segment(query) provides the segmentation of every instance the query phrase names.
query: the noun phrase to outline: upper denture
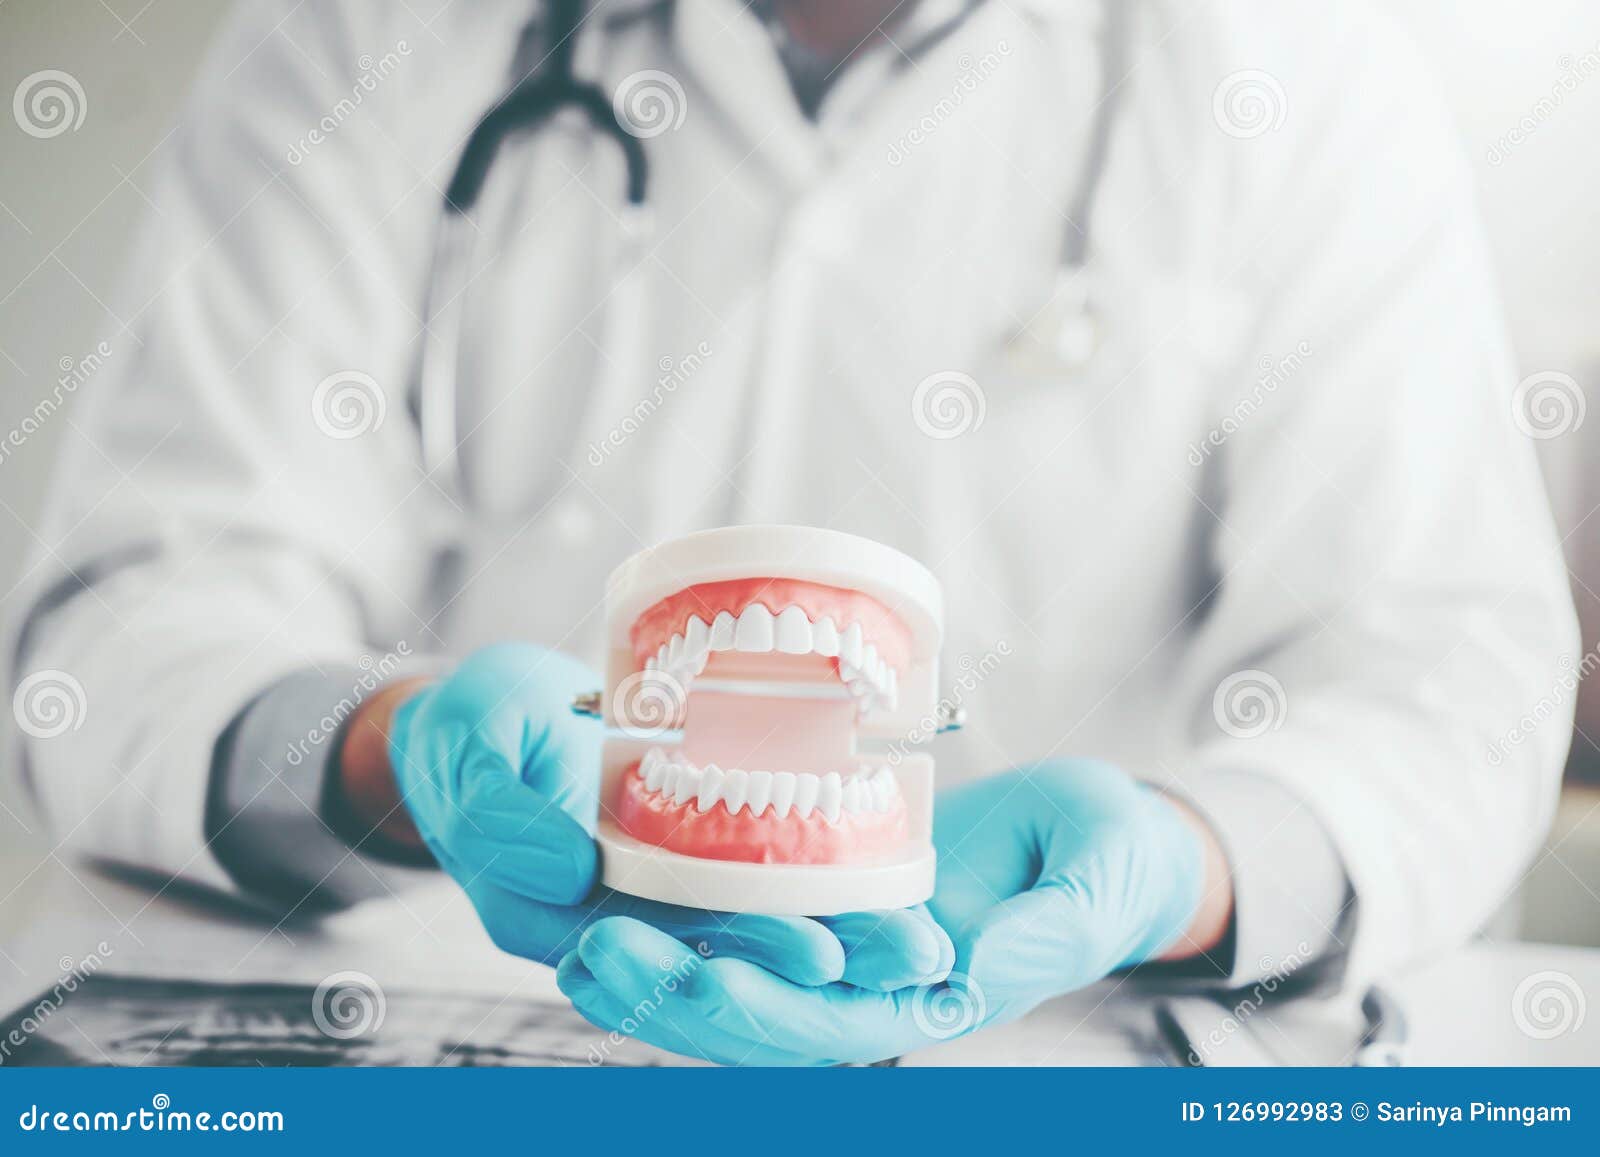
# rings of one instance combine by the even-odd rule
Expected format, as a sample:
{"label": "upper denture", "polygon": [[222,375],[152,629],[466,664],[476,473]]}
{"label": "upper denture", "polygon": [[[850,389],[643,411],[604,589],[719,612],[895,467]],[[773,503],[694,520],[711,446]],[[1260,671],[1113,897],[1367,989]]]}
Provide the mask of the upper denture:
{"label": "upper denture", "polygon": [[907,666],[910,644],[906,626],[885,605],[862,593],[799,580],[762,578],[693,585],[653,605],[637,618],[630,631],[636,662],[640,668],[664,670],[686,683],[702,672],[712,653],[728,651],[822,656],[834,660],[839,676],[854,695],[862,713],[876,707],[894,708],[898,702],[899,673]]}

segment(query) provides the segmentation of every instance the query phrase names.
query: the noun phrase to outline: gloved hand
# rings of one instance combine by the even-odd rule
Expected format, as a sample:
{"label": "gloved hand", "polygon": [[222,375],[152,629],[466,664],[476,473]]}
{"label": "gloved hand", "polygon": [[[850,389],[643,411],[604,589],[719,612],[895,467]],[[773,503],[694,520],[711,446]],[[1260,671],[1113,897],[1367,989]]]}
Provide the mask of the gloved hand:
{"label": "gloved hand", "polygon": [[[1200,903],[1206,860],[1199,828],[1171,802],[1107,764],[1071,760],[1016,770],[941,793],[936,804],[935,837],[940,865],[932,915],[952,936],[957,957],[949,983],[888,992],[867,991],[846,983],[802,988],[745,959],[689,962],[687,979],[664,997],[635,1034],[664,1047],[729,1063],[767,1064],[861,1062],[880,1060],[1017,1016],[1044,1000],[1160,955],[1188,926]],[[594,923],[558,966],[558,983],[587,1019],[612,1031],[644,997],[663,967],[688,961],[686,944],[666,933],[624,918]]]}
{"label": "gloved hand", "polygon": [[802,986],[846,979],[871,988],[916,983],[935,970],[949,942],[926,915],[896,914],[883,924],[723,914],[641,900],[596,886],[598,858],[592,835],[597,817],[601,728],[598,721],[572,714],[573,695],[602,686],[601,678],[566,654],[524,644],[501,644],[473,653],[446,679],[419,691],[394,710],[388,748],[395,784],[425,845],[468,894],[492,940],[504,951],[551,964],[576,947],[582,931],[605,916],[625,916],[657,930],[696,956],[730,954]]}

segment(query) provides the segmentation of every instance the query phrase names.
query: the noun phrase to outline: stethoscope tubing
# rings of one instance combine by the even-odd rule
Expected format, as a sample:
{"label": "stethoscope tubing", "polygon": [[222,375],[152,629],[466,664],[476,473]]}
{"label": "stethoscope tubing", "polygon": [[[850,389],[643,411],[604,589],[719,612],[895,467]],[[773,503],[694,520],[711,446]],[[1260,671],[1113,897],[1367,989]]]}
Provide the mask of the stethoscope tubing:
{"label": "stethoscope tubing", "polygon": [[[626,129],[607,94],[596,84],[577,78],[574,68],[575,42],[584,18],[584,0],[549,0],[523,30],[525,43],[544,31],[534,63],[480,119],[467,141],[445,193],[435,236],[426,289],[424,321],[411,395],[424,472],[444,493],[464,506],[472,503],[465,472],[459,458],[458,383],[465,305],[479,230],[470,219],[503,148],[515,138],[530,137],[562,111],[581,111],[593,130],[615,141],[626,164],[623,219],[635,247],[648,235],[648,163],[642,140]],[[1081,269],[1089,251],[1089,222],[1106,159],[1130,42],[1130,0],[1104,0],[1101,45],[1102,93],[1097,104],[1084,175],[1069,208],[1073,227],[1067,230],[1061,256],[1063,271]],[[983,0],[969,0],[960,11],[924,34],[897,63],[902,67],[952,32]]]}

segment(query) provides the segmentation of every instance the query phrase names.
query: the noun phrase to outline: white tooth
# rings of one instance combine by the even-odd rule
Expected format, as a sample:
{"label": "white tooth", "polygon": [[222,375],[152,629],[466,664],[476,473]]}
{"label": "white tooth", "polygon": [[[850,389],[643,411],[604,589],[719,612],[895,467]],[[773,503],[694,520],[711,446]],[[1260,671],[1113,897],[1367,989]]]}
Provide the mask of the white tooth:
{"label": "white tooth", "polygon": [[665,763],[662,768],[658,789],[662,794],[669,797],[673,795],[679,776],[680,769],[678,764],[672,763]]}
{"label": "white tooth", "polygon": [[841,795],[842,810],[853,812],[865,811],[862,795],[862,785],[859,776],[851,776],[843,781]]}
{"label": "white tooth", "polygon": [[887,686],[890,710],[896,709],[898,705],[898,670],[891,666],[887,672]]}
{"label": "white tooth", "polygon": [[859,666],[862,672],[875,688],[878,684],[877,676],[878,656],[876,646],[868,642],[863,648],[861,660]]}
{"label": "white tooth", "polygon": [[861,810],[869,812],[876,811],[877,807],[871,782],[865,777],[861,777],[860,786]]}
{"label": "white tooth", "polygon": [[729,813],[736,815],[746,803],[748,788],[748,773],[739,769],[729,769],[725,774],[721,789],[721,797]]}
{"label": "white tooth", "polygon": [[739,617],[735,637],[735,649],[741,652],[758,653],[772,652],[774,644],[774,626],[772,613],[763,605],[756,603],[746,607]]}
{"label": "white tooth", "polygon": [[675,667],[679,666],[682,655],[684,641],[681,635],[674,634],[670,639],[667,650],[667,662],[669,667]]}
{"label": "white tooth", "polygon": [[759,817],[771,801],[773,773],[766,771],[751,771],[749,775],[747,794],[747,804],[752,816]]}
{"label": "white tooth", "polygon": [[730,612],[722,611],[716,615],[709,632],[709,646],[711,651],[725,651],[733,649],[737,620]]}
{"label": "white tooth", "polygon": [[879,769],[871,778],[869,782],[873,799],[874,810],[884,812],[889,810],[892,798],[892,782],[886,778],[885,769]]}
{"label": "white tooth", "polygon": [[690,765],[682,765],[673,793],[673,799],[674,803],[681,805],[686,803],[697,794],[703,773],[700,769]]}
{"label": "white tooth", "polygon": [[825,617],[813,624],[812,649],[818,654],[827,657],[833,657],[839,655],[840,639],[836,624],[831,618]]}
{"label": "white tooth", "polygon": [[690,616],[685,628],[685,654],[703,668],[708,651],[709,635],[710,629],[706,622],[698,616]]}
{"label": "white tooth", "polygon": [[706,813],[721,799],[721,790],[725,777],[724,772],[714,764],[707,764],[704,769],[696,804],[697,812]]}
{"label": "white tooth", "polygon": [[820,777],[809,773],[801,773],[796,776],[796,783],[793,810],[797,816],[804,817],[814,809],[817,801],[820,785]]}
{"label": "white tooth", "polygon": [[652,656],[646,660],[645,667],[646,670],[655,670],[657,667],[656,657]]}
{"label": "white tooth", "polygon": [[831,824],[838,821],[842,804],[843,787],[839,773],[830,772],[820,778],[817,806]]}
{"label": "white tooth", "polygon": [[664,643],[658,650],[656,657],[656,663],[658,668],[666,666],[668,651],[668,646]]}
{"label": "white tooth", "polygon": [[861,628],[859,623],[852,623],[841,636],[839,656],[842,663],[858,669],[861,663],[863,645]]}
{"label": "white tooth", "polygon": [[797,793],[796,775],[791,772],[775,772],[772,781],[771,801],[775,816],[780,819],[787,816],[794,801]]}
{"label": "white tooth", "polygon": [[660,749],[651,749],[644,758],[641,768],[647,790],[654,791],[660,787],[666,766],[665,758]]}
{"label": "white tooth", "polygon": [[776,649],[781,652],[792,654],[809,654],[812,649],[812,630],[810,622],[801,608],[793,605],[784,610],[776,619],[775,630]]}

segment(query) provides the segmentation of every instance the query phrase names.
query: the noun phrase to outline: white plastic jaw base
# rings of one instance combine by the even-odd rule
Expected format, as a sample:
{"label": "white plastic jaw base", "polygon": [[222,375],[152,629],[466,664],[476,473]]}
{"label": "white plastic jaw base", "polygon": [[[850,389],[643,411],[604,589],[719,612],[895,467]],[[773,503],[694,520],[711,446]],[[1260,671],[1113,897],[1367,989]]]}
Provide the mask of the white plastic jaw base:
{"label": "white plastic jaw base", "polygon": [[935,854],[927,842],[910,842],[896,858],[862,866],[751,863],[705,859],[675,853],[630,837],[610,821],[602,821],[596,836],[602,854],[602,883],[629,895],[693,908],[781,916],[829,916],[855,911],[907,908],[926,901],[934,893]]}

